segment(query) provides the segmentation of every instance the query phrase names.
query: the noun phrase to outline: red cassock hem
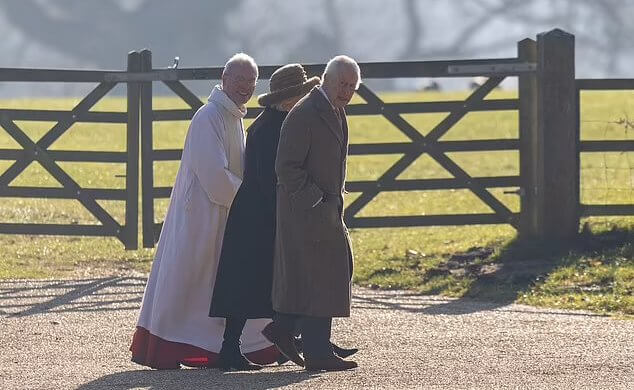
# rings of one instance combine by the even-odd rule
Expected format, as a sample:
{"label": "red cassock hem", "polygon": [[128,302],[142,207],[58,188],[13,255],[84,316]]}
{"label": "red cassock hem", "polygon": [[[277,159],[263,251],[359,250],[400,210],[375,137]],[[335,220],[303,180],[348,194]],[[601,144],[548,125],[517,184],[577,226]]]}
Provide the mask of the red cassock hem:
{"label": "red cassock hem", "polygon": [[[218,354],[189,344],[168,341],[150,333],[148,330],[142,327],[137,327],[130,348],[133,362],[156,369],[178,369],[182,365],[193,367],[215,367],[218,359]],[[251,362],[264,365],[273,363],[278,359],[279,353],[275,346],[271,346],[263,349],[244,354]]]}

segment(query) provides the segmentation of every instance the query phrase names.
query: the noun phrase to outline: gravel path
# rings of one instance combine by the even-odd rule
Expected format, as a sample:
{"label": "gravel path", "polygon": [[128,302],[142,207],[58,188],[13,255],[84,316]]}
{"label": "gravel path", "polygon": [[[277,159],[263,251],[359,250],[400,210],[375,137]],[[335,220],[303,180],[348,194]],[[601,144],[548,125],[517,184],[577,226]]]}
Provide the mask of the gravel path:
{"label": "gravel path", "polygon": [[421,296],[402,291],[378,291],[354,288],[352,318],[335,320],[334,339],[345,346],[358,346],[361,350],[355,357],[361,367],[347,372],[310,374],[289,363],[254,373],[235,372],[223,373],[215,369],[188,369],[168,371],[147,370],[130,362],[128,348],[145,282],[144,275],[73,280],[17,281],[0,281],[0,389],[231,389],[309,388],[314,389],[501,388],[634,389],[634,321],[618,320],[583,312],[544,309],[518,305],[501,306],[468,300],[453,300],[435,296]]}

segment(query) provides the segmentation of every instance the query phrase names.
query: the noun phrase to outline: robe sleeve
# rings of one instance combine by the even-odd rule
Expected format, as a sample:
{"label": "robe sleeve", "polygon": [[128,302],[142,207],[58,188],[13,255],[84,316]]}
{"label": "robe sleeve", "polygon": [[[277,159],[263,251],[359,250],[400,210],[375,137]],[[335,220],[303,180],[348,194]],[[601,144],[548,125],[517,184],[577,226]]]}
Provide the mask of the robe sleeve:
{"label": "robe sleeve", "polygon": [[190,126],[190,161],[194,173],[211,202],[229,208],[242,182],[241,178],[235,175],[229,171],[227,154],[224,145],[222,134],[224,127],[220,114],[213,112],[208,113],[198,112],[194,117]]}
{"label": "robe sleeve", "polygon": [[307,209],[315,206],[323,197],[323,191],[315,184],[306,170],[304,164],[310,148],[311,133],[309,128],[299,115],[294,115],[293,111],[287,117],[282,127],[279,141],[275,168],[279,183],[286,188],[290,196],[290,200],[293,205],[303,209]]}

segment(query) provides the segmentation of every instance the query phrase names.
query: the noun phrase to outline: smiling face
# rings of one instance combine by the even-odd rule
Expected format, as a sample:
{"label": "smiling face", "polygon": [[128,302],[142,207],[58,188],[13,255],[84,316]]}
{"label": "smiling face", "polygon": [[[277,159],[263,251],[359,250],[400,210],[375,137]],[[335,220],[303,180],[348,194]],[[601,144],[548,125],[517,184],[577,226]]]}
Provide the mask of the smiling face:
{"label": "smiling face", "polygon": [[326,76],[324,80],[323,87],[332,105],[336,108],[340,108],[346,106],[350,101],[356,90],[358,81],[358,76],[356,70],[351,66],[345,66],[345,65],[338,69],[337,75],[333,77]]}
{"label": "smiling face", "polygon": [[222,76],[222,89],[227,95],[236,105],[241,106],[245,104],[250,99],[254,92],[257,79],[257,71],[251,64],[244,62],[246,63],[235,63],[228,69],[226,69]]}

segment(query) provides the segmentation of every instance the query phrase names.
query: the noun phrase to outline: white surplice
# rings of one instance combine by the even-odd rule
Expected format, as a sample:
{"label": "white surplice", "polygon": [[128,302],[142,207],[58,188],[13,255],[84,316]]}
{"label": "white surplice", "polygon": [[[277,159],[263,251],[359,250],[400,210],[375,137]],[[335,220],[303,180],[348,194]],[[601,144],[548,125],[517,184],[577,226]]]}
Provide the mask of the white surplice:
{"label": "white surplice", "polygon": [[[228,211],[242,181],[244,162],[245,137],[242,119],[246,113],[246,108],[237,106],[217,85],[212,91],[207,103],[197,111],[192,120],[187,135],[180,166],[174,185],[152,268],[147,284],[137,325],[146,329],[152,334],[166,340],[193,345],[217,353],[222,345],[225,319],[208,317]],[[248,320],[243,333],[241,349],[246,353],[262,349],[271,345],[259,332],[270,320],[265,319]]]}

